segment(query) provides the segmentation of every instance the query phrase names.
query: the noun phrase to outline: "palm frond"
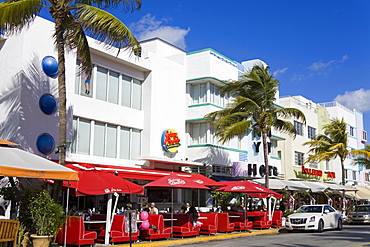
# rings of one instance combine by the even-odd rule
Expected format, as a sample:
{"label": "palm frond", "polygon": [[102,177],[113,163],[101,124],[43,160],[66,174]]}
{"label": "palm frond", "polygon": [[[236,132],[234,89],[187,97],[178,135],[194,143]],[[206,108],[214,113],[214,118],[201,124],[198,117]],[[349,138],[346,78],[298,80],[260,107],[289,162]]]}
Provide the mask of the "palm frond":
{"label": "palm frond", "polygon": [[30,24],[39,13],[42,7],[42,0],[21,0],[19,1],[7,1],[0,3],[0,30],[1,30],[9,34],[17,33]]}
{"label": "palm frond", "polygon": [[119,6],[121,7],[122,6],[124,11],[128,12],[129,11],[139,10],[140,9],[142,5],[142,1],[140,0],[77,0],[74,2],[78,3],[97,6],[99,8],[105,8],[103,9],[110,8],[115,8]]}
{"label": "palm frond", "polygon": [[140,44],[132,34],[128,28],[117,18],[111,14],[101,9],[92,6],[80,4],[75,7],[77,7],[76,16],[78,21],[83,28],[94,38],[99,41],[104,43],[107,48],[113,47],[122,48],[131,48],[135,51],[140,51]]}

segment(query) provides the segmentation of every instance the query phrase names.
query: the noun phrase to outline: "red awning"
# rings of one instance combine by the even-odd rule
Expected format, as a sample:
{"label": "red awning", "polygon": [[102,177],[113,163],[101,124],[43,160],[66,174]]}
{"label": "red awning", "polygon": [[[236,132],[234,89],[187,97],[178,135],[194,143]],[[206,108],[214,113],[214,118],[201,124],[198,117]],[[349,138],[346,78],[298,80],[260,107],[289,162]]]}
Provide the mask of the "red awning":
{"label": "red awning", "polygon": [[72,169],[77,171],[82,170],[82,171],[91,170],[102,170],[114,173],[118,173],[117,175],[123,178],[134,179],[145,180],[149,180],[151,181],[156,180],[162,177],[167,176],[173,173],[184,177],[191,178],[192,175],[188,173],[176,172],[159,170],[139,168],[135,167],[128,167],[112,165],[91,164],[85,163],[74,163],[72,164],[67,164],[66,166]]}

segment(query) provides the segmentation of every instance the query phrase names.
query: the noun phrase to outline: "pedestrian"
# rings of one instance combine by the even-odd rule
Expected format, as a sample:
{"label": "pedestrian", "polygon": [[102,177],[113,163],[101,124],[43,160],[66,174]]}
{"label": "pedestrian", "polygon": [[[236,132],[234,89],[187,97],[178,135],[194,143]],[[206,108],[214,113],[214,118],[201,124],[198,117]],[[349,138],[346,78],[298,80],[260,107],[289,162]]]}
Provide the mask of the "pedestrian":
{"label": "pedestrian", "polygon": [[149,214],[158,214],[158,210],[155,206],[155,204],[156,203],[152,202],[149,210]]}

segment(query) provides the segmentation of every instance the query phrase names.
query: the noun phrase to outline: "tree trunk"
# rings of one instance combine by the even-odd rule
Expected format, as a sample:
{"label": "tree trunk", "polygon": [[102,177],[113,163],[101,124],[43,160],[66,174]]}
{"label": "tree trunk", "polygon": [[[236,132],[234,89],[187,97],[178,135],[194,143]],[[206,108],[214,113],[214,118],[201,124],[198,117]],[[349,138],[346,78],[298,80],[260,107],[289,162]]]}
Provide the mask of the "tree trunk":
{"label": "tree trunk", "polygon": [[[64,35],[63,18],[55,18],[56,42],[57,49],[58,55],[58,88],[59,98],[58,102],[59,114],[59,146],[58,144],[59,152],[59,164],[63,166],[65,165],[66,153],[66,96],[66,92],[65,79],[66,81],[65,72],[65,58]],[[62,181],[56,180],[53,187],[52,191],[51,196],[57,203],[59,198],[59,193],[61,190],[62,185]]]}
{"label": "tree trunk", "polygon": [[265,187],[268,188],[269,188],[269,168],[268,151],[267,138],[267,134],[266,130],[262,130],[262,135],[263,147],[264,161],[266,170],[265,179]]}

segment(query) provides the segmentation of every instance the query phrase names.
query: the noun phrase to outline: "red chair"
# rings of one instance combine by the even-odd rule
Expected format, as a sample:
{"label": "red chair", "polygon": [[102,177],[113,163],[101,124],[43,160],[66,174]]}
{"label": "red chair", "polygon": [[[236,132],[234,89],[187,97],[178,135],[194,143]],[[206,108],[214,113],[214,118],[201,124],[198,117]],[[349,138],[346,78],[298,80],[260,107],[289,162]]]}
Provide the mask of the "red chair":
{"label": "red chair", "polygon": [[[95,241],[97,237],[97,233],[93,231],[85,231],[84,227],[83,218],[80,216],[68,216],[67,221],[58,232],[57,235],[55,242],[59,244],[64,244],[64,243],[72,245],[94,245]],[[66,240],[66,242],[63,241]]]}
{"label": "red chair", "polygon": [[229,218],[229,217],[228,213],[218,213],[218,222],[217,231],[220,232],[230,232],[234,231],[234,223],[230,223]]}
{"label": "red chair", "polygon": [[268,212],[266,211],[257,211],[258,213],[259,214],[254,217],[256,217],[253,221],[253,226],[252,228],[262,229],[266,229],[271,227],[272,225],[272,221],[268,220]]}
{"label": "red chair", "polygon": [[[173,218],[174,220],[172,223],[172,236],[177,237],[182,237],[195,236],[199,235],[200,229],[199,227],[194,226],[193,222],[193,218],[191,214],[173,214]],[[165,220],[166,219],[171,219],[172,215],[170,214],[163,214]],[[167,221],[165,225],[168,226],[168,224],[172,221]]]}
{"label": "red chair", "polygon": [[200,218],[199,216],[198,221],[202,223],[200,230],[200,234],[208,234],[208,235],[217,233],[218,219],[218,213],[201,213]]}
{"label": "red chair", "polygon": [[[118,242],[126,242],[130,241],[130,233],[125,231],[125,219],[124,221],[125,216],[123,215],[114,215],[114,216],[109,237],[109,242],[115,243]],[[97,241],[102,242],[104,242],[105,238],[105,234],[106,230],[102,230],[98,232]],[[131,232],[131,241],[135,241],[138,239],[139,231],[135,232]]]}
{"label": "red chair", "polygon": [[240,212],[232,211],[228,211],[229,217],[230,222],[234,223],[234,230],[238,230],[240,231],[250,229],[252,229],[253,223],[254,222],[248,221],[247,214],[247,212]]}
{"label": "red chair", "polygon": [[161,215],[149,214],[148,220],[151,227],[153,224],[156,228],[157,229],[152,229],[150,228],[146,230],[140,230],[140,239],[146,240],[159,239],[170,238],[170,236],[172,232],[172,228],[168,227],[164,227],[164,224],[163,215]]}
{"label": "red chair", "polygon": [[272,224],[273,227],[282,227],[282,211],[273,211]]}

